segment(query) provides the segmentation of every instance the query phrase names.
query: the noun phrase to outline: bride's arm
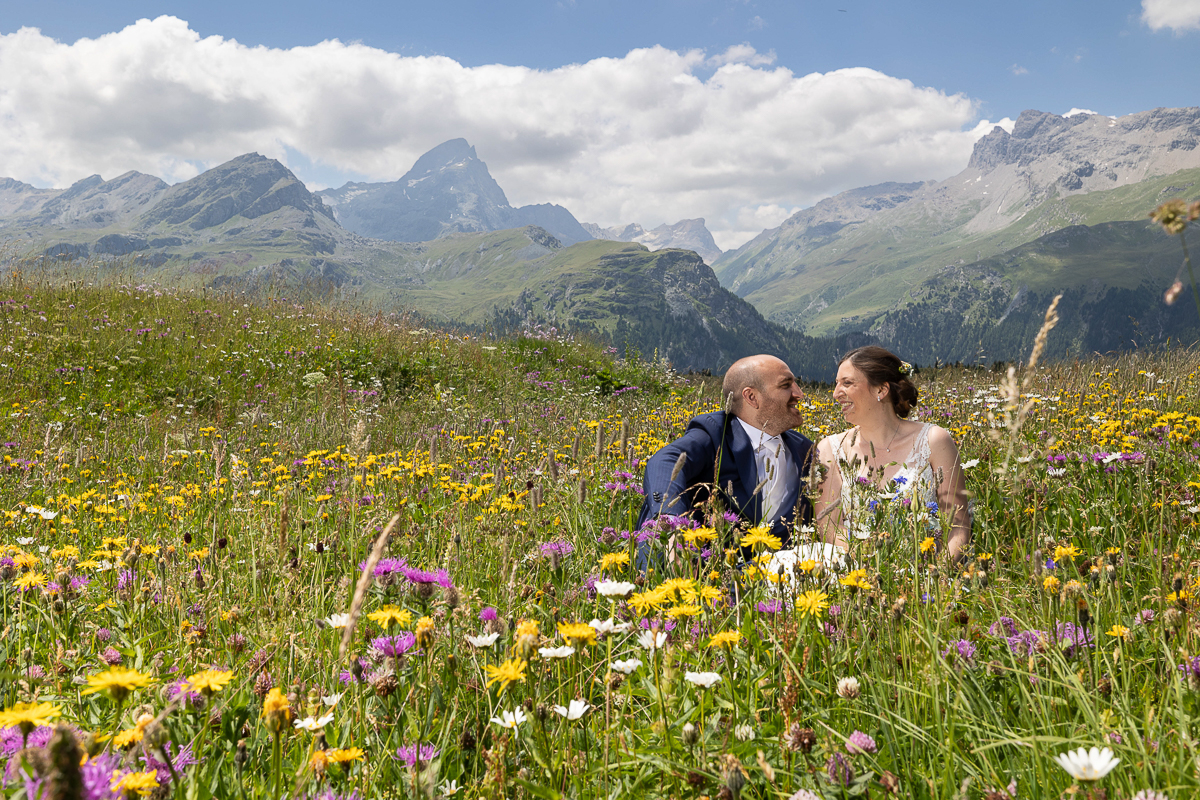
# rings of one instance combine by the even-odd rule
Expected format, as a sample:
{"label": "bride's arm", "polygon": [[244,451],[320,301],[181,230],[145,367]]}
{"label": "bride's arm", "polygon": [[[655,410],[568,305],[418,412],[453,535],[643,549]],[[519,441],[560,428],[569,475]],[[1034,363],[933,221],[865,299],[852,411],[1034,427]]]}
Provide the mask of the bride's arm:
{"label": "bride's arm", "polygon": [[841,498],[841,477],[832,438],[827,436],[817,446],[817,463],[813,469],[819,469],[824,476],[818,487],[819,492],[814,500],[814,520],[819,540],[836,545],[844,550],[848,547],[840,504]]}
{"label": "bride's arm", "polygon": [[938,508],[943,511],[949,510],[952,514],[951,533],[945,546],[953,563],[959,561],[971,535],[971,520],[968,508],[969,496],[965,484],[965,479],[957,447],[948,431],[935,425],[929,432],[930,465],[934,473],[940,480],[937,499]]}

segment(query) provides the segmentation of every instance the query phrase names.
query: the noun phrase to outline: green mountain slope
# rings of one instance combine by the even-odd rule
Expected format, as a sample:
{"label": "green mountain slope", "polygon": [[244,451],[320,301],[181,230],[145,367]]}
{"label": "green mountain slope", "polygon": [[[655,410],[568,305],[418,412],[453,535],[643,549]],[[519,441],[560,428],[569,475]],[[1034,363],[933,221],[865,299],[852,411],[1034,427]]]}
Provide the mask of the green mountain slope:
{"label": "green mountain slope", "polygon": [[846,192],[798,213],[781,226],[722,256],[713,266],[722,283],[755,304],[769,319],[816,334],[869,328],[911,290],[949,266],[963,266],[998,255],[1067,226],[1139,219],[1165,197],[1190,191],[1200,182],[1200,109],[1161,109],[1112,120],[1096,116],[1061,117],[1037,112],[1023,112],[1011,135],[997,129],[979,142],[967,170],[940,183],[880,185]]}

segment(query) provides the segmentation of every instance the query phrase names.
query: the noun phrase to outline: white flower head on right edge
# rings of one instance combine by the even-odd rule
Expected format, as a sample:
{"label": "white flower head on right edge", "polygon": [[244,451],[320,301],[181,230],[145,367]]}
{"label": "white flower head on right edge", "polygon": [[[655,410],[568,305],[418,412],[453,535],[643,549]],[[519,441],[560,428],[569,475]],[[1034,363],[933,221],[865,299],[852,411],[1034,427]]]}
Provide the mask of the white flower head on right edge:
{"label": "white flower head on right edge", "polygon": [[1059,765],[1075,779],[1079,781],[1097,781],[1102,779],[1117,766],[1120,761],[1109,747],[1099,748],[1093,746],[1090,750],[1082,747],[1076,750],[1060,754],[1054,758]]}
{"label": "white flower head on right edge", "polygon": [[554,705],[553,708],[555,712],[569,720],[578,720],[591,706],[581,699],[570,700],[569,707]]}

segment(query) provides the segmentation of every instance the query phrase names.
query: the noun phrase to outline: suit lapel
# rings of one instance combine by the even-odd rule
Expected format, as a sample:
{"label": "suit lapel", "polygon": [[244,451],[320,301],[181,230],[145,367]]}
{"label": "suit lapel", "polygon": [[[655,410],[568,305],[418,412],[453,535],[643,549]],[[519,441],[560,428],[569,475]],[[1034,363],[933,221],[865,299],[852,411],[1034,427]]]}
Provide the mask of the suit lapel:
{"label": "suit lapel", "polygon": [[728,418],[730,451],[747,496],[744,506],[740,511],[748,519],[757,520],[761,517],[762,493],[752,494],[759,481],[756,461],[751,443],[743,425],[736,421],[736,417],[730,414]]}

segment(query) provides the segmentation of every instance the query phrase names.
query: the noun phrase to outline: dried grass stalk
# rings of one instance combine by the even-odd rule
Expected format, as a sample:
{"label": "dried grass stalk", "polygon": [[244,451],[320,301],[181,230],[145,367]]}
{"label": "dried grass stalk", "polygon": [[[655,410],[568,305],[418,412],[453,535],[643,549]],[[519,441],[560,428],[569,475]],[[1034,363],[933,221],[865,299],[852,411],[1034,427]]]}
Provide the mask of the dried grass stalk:
{"label": "dried grass stalk", "polygon": [[356,625],[361,613],[366,594],[373,579],[373,572],[382,556],[392,530],[401,517],[397,514],[393,516],[375,542],[371,552],[357,583],[355,591],[349,611],[349,618],[344,628],[341,642],[339,646],[338,662],[345,660]]}

